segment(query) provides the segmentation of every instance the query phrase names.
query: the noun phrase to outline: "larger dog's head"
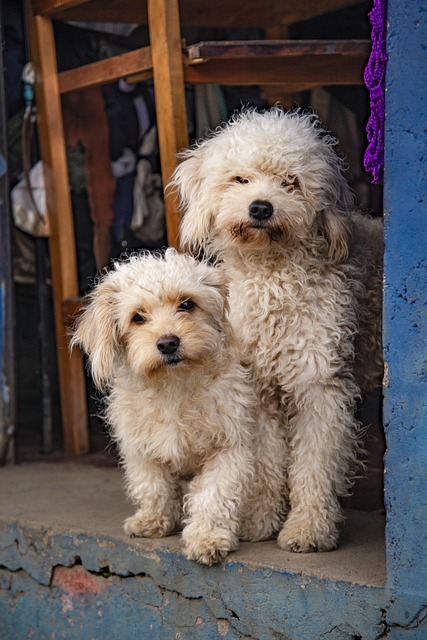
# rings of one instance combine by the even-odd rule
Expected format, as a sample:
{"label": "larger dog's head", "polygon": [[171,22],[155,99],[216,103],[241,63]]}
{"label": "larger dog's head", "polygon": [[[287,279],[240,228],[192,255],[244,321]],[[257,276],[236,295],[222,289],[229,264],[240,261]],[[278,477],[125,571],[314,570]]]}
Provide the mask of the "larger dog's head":
{"label": "larger dog's head", "polygon": [[341,261],[347,256],[349,239],[348,213],[353,204],[353,195],[344,176],[343,162],[335,150],[336,140],[322,129],[317,116],[299,111],[286,113],[278,107],[264,112],[249,110],[240,113],[206,139],[180,154],[182,161],[175,171],[170,187],[179,193],[184,214],[181,226],[181,243],[191,251],[216,251],[234,245],[264,250],[278,243],[288,246],[311,242],[312,246],[332,260]]}
{"label": "larger dog's head", "polygon": [[116,263],[114,269],[104,276],[88,296],[86,306],[77,321],[70,346],[80,345],[88,355],[92,375],[97,388],[104,389],[113,381],[117,367],[124,366],[133,374],[147,378],[161,376],[180,375],[198,366],[213,366],[230,342],[231,331],[227,316],[227,277],[220,271],[185,255],[181,255],[169,248],[164,257],[149,254],[132,256],[126,261]]}

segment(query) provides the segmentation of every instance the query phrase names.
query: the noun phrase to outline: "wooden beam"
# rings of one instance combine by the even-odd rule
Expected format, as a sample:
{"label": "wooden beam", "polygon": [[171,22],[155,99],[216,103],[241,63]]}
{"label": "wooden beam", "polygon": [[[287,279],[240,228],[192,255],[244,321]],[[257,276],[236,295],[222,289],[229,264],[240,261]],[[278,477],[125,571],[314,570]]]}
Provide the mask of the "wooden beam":
{"label": "wooden beam", "polygon": [[250,84],[292,86],[294,90],[299,87],[304,88],[317,86],[338,85],[352,85],[363,84],[363,72],[369,57],[370,43],[364,40],[329,40],[297,41],[287,40],[285,41],[225,41],[201,42],[187,47],[184,71],[185,80],[190,83],[215,83],[233,85],[246,85]]}
{"label": "wooden beam", "polygon": [[186,66],[185,71],[185,81],[189,83],[235,85],[270,85],[283,86],[290,85],[311,88],[317,86],[340,85],[363,85],[363,72],[364,66],[352,59],[338,59],[326,61],[314,56],[306,59],[304,64],[299,60],[273,60],[266,70],[265,61],[257,59],[248,62],[236,60],[230,62],[220,61],[209,61],[202,70],[199,66]]}
{"label": "wooden beam", "polygon": [[[201,84],[216,83],[226,85],[248,85],[255,84],[284,87],[289,92],[303,91],[317,86],[338,85],[363,85],[363,74],[370,52],[370,40],[282,40],[272,41],[258,40],[256,41],[210,41],[196,43],[183,48],[184,54],[184,78],[187,83]],[[145,75],[136,73],[129,78],[136,82],[145,79]]]}
{"label": "wooden beam", "polygon": [[30,1],[27,1],[31,56],[36,72],[36,83],[35,88],[38,113],[38,127],[40,154],[43,162],[47,195],[47,203],[51,234],[49,239],[53,292],[53,300],[56,335],[59,383],[64,446],[67,453],[82,454],[89,452],[89,445],[85,379],[81,354],[76,350],[69,354],[69,343],[63,320],[62,302],[66,298],[78,295],[77,266],[72,211],[68,183],[64,136],[62,124],[61,104],[58,81],[54,39],[52,25],[48,18],[33,15]]}
{"label": "wooden beam", "polygon": [[152,66],[151,51],[150,47],[145,47],[134,50],[106,59],[72,69],[59,73],[59,90],[61,94],[69,92],[78,89],[104,84],[109,82],[113,82],[119,79],[135,73],[146,73],[148,78],[152,76]]}
{"label": "wooden beam", "polygon": [[[362,0],[300,0],[296,2],[285,2],[281,0],[245,0],[213,0],[209,1],[191,0],[180,0],[181,25],[186,27],[249,28],[261,29],[292,24],[344,8],[361,4]],[[53,16],[57,19],[66,20],[98,21],[122,23],[148,24],[147,3],[143,0],[59,0],[33,0],[34,9],[36,13]]]}
{"label": "wooden beam", "polygon": [[34,15],[50,15],[54,14],[59,11],[66,11],[72,9],[78,8],[82,5],[87,4],[87,0],[33,0],[32,4],[33,8]]}
{"label": "wooden beam", "polygon": [[202,41],[185,47],[184,51],[188,58],[188,62],[196,64],[211,59],[224,59],[228,61],[232,59],[265,58],[275,57],[280,58],[292,58],[308,56],[324,56],[365,57],[370,52],[371,44],[369,40],[342,39],[340,40],[255,40],[233,41]]}
{"label": "wooden beam", "polygon": [[[176,153],[188,145],[188,132],[187,125],[180,25],[178,5],[178,0],[148,0],[148,9],[150,37],[152,58],[158,132],[163,186],[167,185],[177,164]],[[169,246],[178,246],[178,228],[179,224],[178,205],[176,198],[172,193],[166,193],[165,197],[167,232],[167,238]]]}

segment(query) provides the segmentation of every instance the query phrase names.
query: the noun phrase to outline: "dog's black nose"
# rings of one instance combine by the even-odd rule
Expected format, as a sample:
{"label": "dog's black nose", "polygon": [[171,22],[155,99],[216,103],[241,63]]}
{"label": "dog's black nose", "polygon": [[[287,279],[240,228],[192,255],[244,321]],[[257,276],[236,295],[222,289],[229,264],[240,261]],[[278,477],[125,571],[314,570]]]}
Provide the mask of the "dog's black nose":
{"label": "dog's black nose", "polygon": [[175,353],[178,349],[180,344],[180,340],[178,336],[172,335],[164,336],[160,337],[156,344],[157,347],[160,352],[165,355],[170,355]]}
{"label": "dog's black nose", "polygon": [[267,201],[257,200],[251,203],[249,207],[249,212],[250,216],[256,220],[260,221],[265,220],[271,217],[273,213],[273,207],[271,203]]}

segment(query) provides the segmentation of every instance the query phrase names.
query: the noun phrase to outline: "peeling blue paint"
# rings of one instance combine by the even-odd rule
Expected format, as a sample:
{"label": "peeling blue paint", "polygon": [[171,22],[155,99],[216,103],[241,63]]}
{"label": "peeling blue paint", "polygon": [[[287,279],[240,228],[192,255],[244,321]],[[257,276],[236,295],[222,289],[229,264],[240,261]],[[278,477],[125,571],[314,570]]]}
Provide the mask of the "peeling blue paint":
{"label": "peeling blue paint", "polygon": [[[223,637],[233,640],[244,638],[255,640],[313,640],[324,637],[330,640],[374,640],[381,637],[426,639],[427,631],[423,598],[401,593],[394,589],[300,575],[269,567],[253,567],[229,558],[224,565],[205,567],[186,560],[178,550],[172,551],[160,543],[154,550],[141,541],[128,542],[124,537],[116,539],[101,535],[47,531],[42,527],[2,522],[0,526],[0,552],[4,569],[0,569],[0,638],[10,640],[60,638],[75,640],[90,638],[98,640],[129,640],[136,637],[151,640],[209,640]],[[65,567],[77,568],[87,575],[89,586],[86,590],[79,581],[75,590],[68,583],[57,579],[58,570]]]}
{"label": "peeling blue paint", "polygon": [[387,74],[385,149],[385,187],[384,192],[386,241],[385,264],[385,315],[384,340],[389,382],[384,394],[384,413],[387,442],[385,488],[388,524],[386,533],[388,584],[407,594],[426,594],[427,588],[427,516],[426,512],[427,448],[427,410],[426,387],[427,351],[426,274],[427,218],[426,214],[427,190],[426,142],[427,100],[427,10],[423,0],[389,0],[389,23],[388,38],[389,60]]}

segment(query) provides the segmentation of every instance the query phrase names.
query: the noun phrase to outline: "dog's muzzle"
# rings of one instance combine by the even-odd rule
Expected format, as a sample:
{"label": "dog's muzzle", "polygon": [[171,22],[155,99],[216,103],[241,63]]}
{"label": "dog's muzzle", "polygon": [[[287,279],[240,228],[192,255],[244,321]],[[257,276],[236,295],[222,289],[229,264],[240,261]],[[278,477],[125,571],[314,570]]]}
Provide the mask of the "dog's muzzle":
{"label": "dog's muzzle", "polygon": [[178,350],[180,346],[180,340],[178,336],[174,335],[166,335],[159,338],[156,343],[157,348],[163,356],[166,364],[177,364],[182,361],[182,357],[178,354]]}
{"label": "dog's muzzle", "polygon": [[273,214],[273,207],[271,203],[267,201],[261,200],[254,200],[249,206],[249,214],[252,219],[258,222],[262,222],[270,218]]}

